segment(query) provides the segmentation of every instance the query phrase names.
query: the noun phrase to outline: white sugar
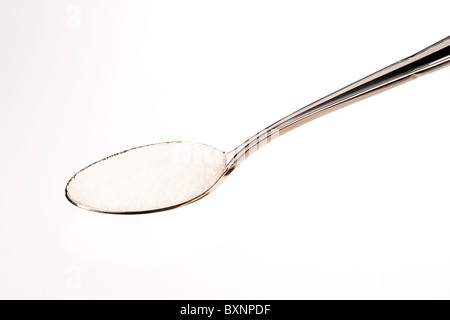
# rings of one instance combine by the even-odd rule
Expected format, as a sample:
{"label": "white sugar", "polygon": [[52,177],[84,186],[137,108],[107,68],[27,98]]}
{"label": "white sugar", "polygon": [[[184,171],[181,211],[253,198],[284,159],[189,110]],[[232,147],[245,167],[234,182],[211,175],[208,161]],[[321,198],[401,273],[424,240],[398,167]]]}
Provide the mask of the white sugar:
{"label": "white sugar", "polygon": [[108,212],[136,212],[160,209],[177,205],[190,200],[202,194],[211,188],[223,174],[226,165],[224,152],[206,145],[188,142],[172,142],[152,145],[133,149],[94,164],[78,173],[69,183],[67,187],[67,194],[71,201],[80,206],[93,210]]}

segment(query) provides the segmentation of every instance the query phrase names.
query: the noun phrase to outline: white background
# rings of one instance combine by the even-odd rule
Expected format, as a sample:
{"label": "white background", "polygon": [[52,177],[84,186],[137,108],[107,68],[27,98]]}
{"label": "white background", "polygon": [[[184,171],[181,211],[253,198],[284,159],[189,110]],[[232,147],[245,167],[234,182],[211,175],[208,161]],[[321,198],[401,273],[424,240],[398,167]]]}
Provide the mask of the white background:
{"label": "white background", "polygon": [[228,151],[274,121],[323,96],[448,36],[449,1],[380,1],[373,3],[355,1],[34,1],[1,0],[0,5],[0,286],[0,298],[71,298],[228,299],[450,299],[450,210],[449,93],[450,69],[444,69],[314,121],[283,136],[246,160],[213,194],[189,206],[167,212],[137,216],[115,216],[88,212],[72,206],[64,197],[64,185],[75,172],[94,161],[125,149],[155,142],[177,140],[198,141]]}

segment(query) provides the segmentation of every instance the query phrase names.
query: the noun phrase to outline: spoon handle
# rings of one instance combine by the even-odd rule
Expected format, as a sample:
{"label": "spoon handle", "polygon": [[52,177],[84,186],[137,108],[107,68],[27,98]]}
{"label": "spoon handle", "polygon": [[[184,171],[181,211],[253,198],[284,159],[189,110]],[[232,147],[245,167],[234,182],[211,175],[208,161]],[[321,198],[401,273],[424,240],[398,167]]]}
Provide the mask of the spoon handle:
{"label": "spoon handle", "polygon": [[281,119],[248,139],[244,143],[228,154],[228,158],[229,173],[239,164],[251,154],[264,144],[268,143],[276,137],[288,132],[293,129],[312,120],[361,100],[428,73],[449,65],[450,63],[450,37],[448,37],[426,48],[411,56],[399,61],[376,72],[314,102]]}

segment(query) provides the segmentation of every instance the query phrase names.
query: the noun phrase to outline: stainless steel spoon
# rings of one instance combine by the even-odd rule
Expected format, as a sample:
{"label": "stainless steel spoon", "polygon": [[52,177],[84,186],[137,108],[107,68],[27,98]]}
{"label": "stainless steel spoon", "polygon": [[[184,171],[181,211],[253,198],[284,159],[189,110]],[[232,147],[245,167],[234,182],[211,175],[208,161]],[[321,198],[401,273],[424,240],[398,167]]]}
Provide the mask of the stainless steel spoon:
{"label": "stainless steel spoon", "polygon": [[105,213],[128,214],[149,213],[176,208],[197,201],[210,193],[244,160],[255,151],[275,138],[305,123],[348,105],[406,82],[450,64],[450,36],[415,54],[370,75],[302,108],[267,127],[230,152],[224,152],[212,147],[202,144],[181,141],[149,145],[124,151],[99,161],[82,170],[72,177],[65,188],[66,198],[75,205],[88,210]]}

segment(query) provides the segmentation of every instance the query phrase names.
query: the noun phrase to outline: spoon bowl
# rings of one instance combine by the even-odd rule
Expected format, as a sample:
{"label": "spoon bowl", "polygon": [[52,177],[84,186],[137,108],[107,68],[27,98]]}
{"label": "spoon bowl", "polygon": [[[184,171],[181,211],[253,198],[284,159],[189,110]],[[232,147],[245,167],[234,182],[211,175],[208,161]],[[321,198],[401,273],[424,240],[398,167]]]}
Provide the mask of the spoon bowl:
{"label": "spoon bowl", "polygon": [[148,145],[124,151],[101,160],[83,169],[72,177],[66,187],[66,198],[76,206],[93,211],[105,213],[128,214],[148,213],[171,209],[193,202],[207,195],[213,188],[225,175],[227,166],[225,153],[208,145],[198,143],[175,141]]}

